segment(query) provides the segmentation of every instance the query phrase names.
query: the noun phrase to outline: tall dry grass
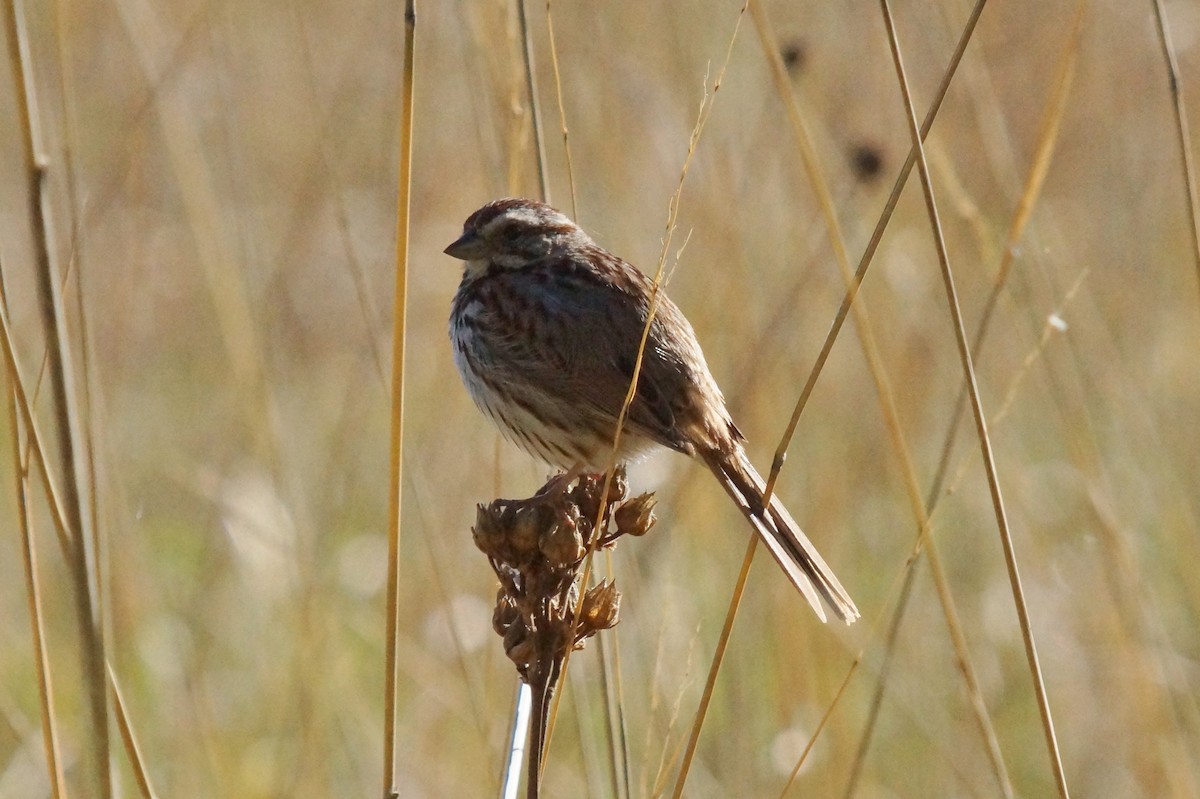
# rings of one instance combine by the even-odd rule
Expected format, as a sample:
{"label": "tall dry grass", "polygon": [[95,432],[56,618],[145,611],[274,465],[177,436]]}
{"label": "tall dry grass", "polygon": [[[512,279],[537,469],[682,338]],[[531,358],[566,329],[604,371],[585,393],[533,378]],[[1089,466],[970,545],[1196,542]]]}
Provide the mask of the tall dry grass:
{"label": "tall dry grass", "polygon": [[[0,592],[0,797],[95,796],[109,762],[116,795],[290,797],[382,794],[393,307],[404,27],[402,3],[83,3],[12,6],[0,92],[2,319],[21,385],[9,384]],[[924,146],[967,337],[990,319],[973,363],[1066,781],[1074,796],[1187,797],[1200,793],[1196,555],[1200,513],[1200,279],[1179,121],[1200,115],[1200,15],[1192,3],[1060,3],[988,3]],[[788,795],[885,797],[1046,795],[1058,793],[969,404],[958,416],[963,374],[917,168],[913,171],[797,425],[776,489],[836,569],[865,615],[854,628],[823,627],[766,559],[753,567],[690,761],[685,796],[778,796],[810,743]],[[489,626],[494,578],[468,533],[479,500],[532,493],[545,471],[498,439],[457,383],[444,327],[458,266],[440,253],[470,211],[496,195],[540,193],[520,26],[512,3],[418,3],[408,274],[395,722],[397,789],[403,797],[497,795],[512,697],[512,670]],[[766,471],[841,303],[880,214],[913,141],[878,3],[752,3],[684,182],[673,249],[688,241],[666,290],[691,318],[756,461]],[[666,795],[674,786],[746,545],[744,524],[702,468],[666,454],[634,469],[634,490],[657,489],[661,521],[649,538],[621,545],[612,565],[625,600],[605,695],[596,647],[573,656],[545,772],[544,796]],[[541,2],[527,4],[551,197],[606,246],[652,273],[698,111],[731,42],[741,2],[568,4]],[[930,104],[974,3],[892,4],[916,121]],[[48,335],[40,308],[48,286],[58,292],[56,326]]]}

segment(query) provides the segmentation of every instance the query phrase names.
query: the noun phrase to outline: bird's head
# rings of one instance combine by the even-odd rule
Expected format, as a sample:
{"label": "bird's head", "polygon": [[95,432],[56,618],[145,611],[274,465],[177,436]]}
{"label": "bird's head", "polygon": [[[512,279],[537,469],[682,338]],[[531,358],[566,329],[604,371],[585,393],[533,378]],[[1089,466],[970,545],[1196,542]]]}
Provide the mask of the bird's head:
{"label": "bird's head", "polygon": [[446,254],[465,261],[468,274],[485,272],[489,267],[510,270],[521,269],[541,259],[589,242],[588,236],[565,215],[541,202],[518,197],[492,201],[475,212],[465,221],[462,236],[443,250]]}

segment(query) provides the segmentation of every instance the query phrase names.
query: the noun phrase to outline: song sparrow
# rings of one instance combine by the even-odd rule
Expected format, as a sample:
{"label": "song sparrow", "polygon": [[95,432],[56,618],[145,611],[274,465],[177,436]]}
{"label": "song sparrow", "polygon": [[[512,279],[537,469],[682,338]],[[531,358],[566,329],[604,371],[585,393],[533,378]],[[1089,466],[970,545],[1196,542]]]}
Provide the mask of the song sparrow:
{"label": "song sparrow", "polygon": [[[541,202],[512,198],[488,203],[466,219],[463,235],[444,251],[465,262],[464,275],[452,304],[450,331],[456,365],[473,400],[513,442],[546,461],[574,473],[604,471],[612,455],[616,421],[628,391],[651,302],[653,283],[636,268],[599,246],[566,216]],[[708,368],[692,328],[678,307],[660,292],[645,348],[636,391],[623,431],[617,460],[629,460],[661,445],[701,460],[710,468],[790,578],[824,620],[819,594],[846,624],[860,616],[852,600],[790,514],[775,497],[763,508],[764,481],[745,456],[743,436],[730,418],[721,393]]]}

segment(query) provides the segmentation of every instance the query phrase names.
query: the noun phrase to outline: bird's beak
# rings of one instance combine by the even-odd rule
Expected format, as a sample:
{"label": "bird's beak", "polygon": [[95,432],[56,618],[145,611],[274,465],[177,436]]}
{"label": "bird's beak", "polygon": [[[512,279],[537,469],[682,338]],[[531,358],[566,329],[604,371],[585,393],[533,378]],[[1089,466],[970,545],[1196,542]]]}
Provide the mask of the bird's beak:
{"label": "bird's beak", "polygon": [[485,242],[473,231],[469,231],[445,248],[444,252],[452,257],[466,261],[482,258],[485,254]]}

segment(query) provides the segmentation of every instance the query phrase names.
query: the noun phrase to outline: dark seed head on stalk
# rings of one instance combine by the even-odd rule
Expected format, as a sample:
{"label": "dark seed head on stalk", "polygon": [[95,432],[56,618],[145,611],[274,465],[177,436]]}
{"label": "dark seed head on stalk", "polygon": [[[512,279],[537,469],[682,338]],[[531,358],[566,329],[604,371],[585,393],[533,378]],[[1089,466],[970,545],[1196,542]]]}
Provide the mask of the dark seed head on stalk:
{"label": "dark seed head on stalk", "polygon": [[618,534],[624,535],[641,536],[647,533],[657,520],[653,511],[656,504],[656,497],[651,493],[645,493],[623,503],[615,510],[613,515]]}
{"label": "dark seed head on stalk", "polygon": [[550,565],[561,568],[571,566],[579,562],[586,552],[583,538],[580,532],[581,517],[577,505],[567,504],[563,509],[563,513],[542,526],[539,531],[538,547],[541,554]]}
{"label": "dark seed head on stalk", "polygon": [[528,500],[498,500],[479,506],[472,534],[477,547],[487,556],[500,584],[492,619],[493,630],[502,637],[504,650],[533,694],[527,795],[537,798],[550,697],[556,689],[567,654],[598,632],[612,628],[619,622],[621,595],[612,582],[605,580],[589,588],[581,583],[588,550],[614,546],[621,535],[643,536],[655,522],[652,493],[626,500],[628,485],[623,467],[606,483],[603,475],[584,475],[570,481],[563,476],[553,478]]}
{"label": "dark seed head on stalk", "polygon": [[[617,469],[606,489],[604,475],[585,475],[570,481],[555,477],[530,499],[496,501],[478,506],[476,522],[472,531],[476,545],[487,556],[500,583],[492,621],[494,630],[503,637],[505,650],[525,680],[533,673],[553,673],[553,669],[537,670],[537,665],[560,661],[571,647],[579,646],[595,633],[615,626],[619,618],[620,592],[608,581],[582,591],[579,583],[588,545],[596,548],[613,546],[621,535],[644,535],[655,522],[653,494],[626,499],[628,484],[624,469]],[[599,531],[594,527],[604,497],[604,512]]]}
{"label": "dark seed head on stalk", "polygon": [[580,629],[577,635],[581,640],[599,631],[613,627],[618,622],[621,596],[613,584],[603,580],[601,583],[589,590],[584,596],[580,618]]}
{"label": "dark seed head on stalk", "polygon": [[498,590],[496,603],[493,613],[493,628],[496,633],[503,637],[514,624],[520,620],[520,614],[515,602],[504,587]]}

